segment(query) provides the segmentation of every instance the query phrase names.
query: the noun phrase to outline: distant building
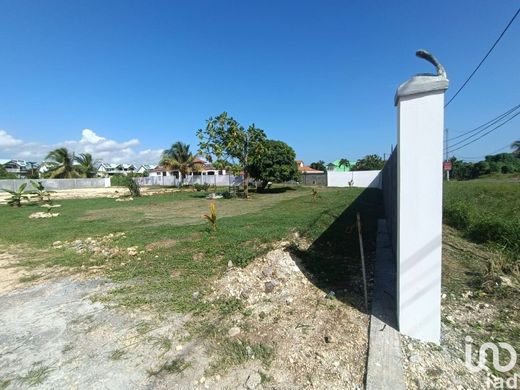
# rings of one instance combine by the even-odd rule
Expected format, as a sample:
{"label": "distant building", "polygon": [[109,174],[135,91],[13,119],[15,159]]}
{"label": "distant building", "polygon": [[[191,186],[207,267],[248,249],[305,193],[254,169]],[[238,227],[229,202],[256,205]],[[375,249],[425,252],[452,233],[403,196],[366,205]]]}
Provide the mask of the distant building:
{"label": "distant building", "polygon": [[150,164],[144,164],[139,167],[139,169],[137,169],[136,173],[143,175],[149,174],[151,170],[155,169],[159,166]]}
{"label": "distant building", "polygon": [[339,159],[327,164],[327,171],[338,172],[349,172],[350,170],[350,166],[340,165],[340,160]]}
{"label": "distant building", "polygon": [[131,164],[127,164],[105,163],[101,163],[97,171],[97,175],[103,177],[107,177],[117,175],[127,175],[130,173],[135,173],[136,169],[135,165]]}
{"label": "distant building", "polygon": [[[226,170],[222,169],[217,169],[210,163],[200,158],[195,158],[190,165],[191,172],[188,176],[209,175],[226,175]],[[168,169],[163,166],[158,166],[153,169],[149,170],[149,176],[174,176],[178,178],[180,175],[180,171],[177,169]]]}
{"label": "distant building", "polygon": [[325,173],[322,171],[314,169],[309,166],[306,166],[302,160],[296,160],[297,167],[299,172],[303,174],[310,174],[310,173],[314,174]]}
{"label": "distant building", "polygon": [[24,160],[18,160],[14,159],[14,160],[1,159],[0,164],[3,165],[7,173],[13,174],[20,178],[24,178],[30,175],[35,172],[38,168],[38,164],[36,162],[32,162]]}

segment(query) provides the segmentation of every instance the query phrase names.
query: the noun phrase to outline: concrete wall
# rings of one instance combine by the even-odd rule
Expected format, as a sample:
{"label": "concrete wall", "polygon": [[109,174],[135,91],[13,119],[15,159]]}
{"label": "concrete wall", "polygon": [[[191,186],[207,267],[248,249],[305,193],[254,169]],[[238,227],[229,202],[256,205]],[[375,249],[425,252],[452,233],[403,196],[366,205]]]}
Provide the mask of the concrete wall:
{"label": "concrete wall", "polygon": [[349,182],[351,182],[353,187],[372,188],[381,188],[381,177],[382,179],[381,171],[377,170],[372,171],[359,171],[341,172],[327,171],[327,187],[349,187]]}
{"label": "concrete wall", "polygon": [[301,183],[304,185],[314,185],[327,186],[327,174],[325,173],[302,173],[301,178]]}
{"label": "concrete wall", "polygon": [[[87,188],[101,188],[110,187],[110,178],[92,178],[90,179],[82,178],[80,179],[38,179],[33,181],[41,181],[47,190],[61,190]],[[5,189],[15,191],[24,183],[28,183],[26,190],[32,190],[33,188],[28,179],[9,179],[7,180],[0,180],[0,189]]]}
{"label": "concrete wall", "polygon": [[[225,175],[189,175],[183,179],[184,185],[205,184],[221,186],[238,186],[243,184],[243,176]],[[150,176],[148,177],[134,178],[141,186],[180,186],[180,180],[174,176]]]}

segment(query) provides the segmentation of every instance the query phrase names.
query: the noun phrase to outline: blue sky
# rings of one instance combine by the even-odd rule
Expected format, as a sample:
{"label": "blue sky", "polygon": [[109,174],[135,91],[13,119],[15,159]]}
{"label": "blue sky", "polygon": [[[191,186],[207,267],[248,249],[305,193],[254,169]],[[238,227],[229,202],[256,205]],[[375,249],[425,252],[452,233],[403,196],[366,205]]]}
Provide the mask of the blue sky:
{"label": "blue sky", "polygon": [[[0,1],[0,158],[21,157],[39,161],[53,146],[64,145],[79,152],[88,151],[107,161],[153,162],[161,149],[178,140],[197,148],[196,130],[204,126],[207,118],[226,110],[244,125],[252,123],[265,130],[270,138],[283,140],[294,148],[298,157],[308,163],[321,159],[327,161],[343,157],[353,160],[370,153],[386,154],[396,139],[396,115],[393,99],[397,86],[415,73],[434,71],[432,66],[414,56],[415,49],[424,48],[433,52],[446,67],[451,84],[447,97],[452,95],[481,59],[519,6],[518,1],[439,1],[433,2],[403,1],[230,1],[34,0]],[[471,82],[446,110],[446,125],[454,135],[477,126],[520,103],[520,20],[517,20]],[[458,152],[456,156],[477,157],[504,147],[520,136],[520,116],[498,131]]]}

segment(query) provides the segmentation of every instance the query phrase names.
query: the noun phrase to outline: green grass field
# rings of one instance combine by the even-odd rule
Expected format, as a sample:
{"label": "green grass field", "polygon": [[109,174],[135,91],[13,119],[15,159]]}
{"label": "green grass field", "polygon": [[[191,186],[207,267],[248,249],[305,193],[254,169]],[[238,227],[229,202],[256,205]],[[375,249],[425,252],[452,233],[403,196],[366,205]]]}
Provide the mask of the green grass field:
{"label": "green grass field", "polygon": [[520,186],[519,182],[497,181],[492,182],[480,181],[468,181],[466,182],[454,182],[446,183],[444,189],[444,221],[449,225],[458,229],[474,242],[487,244],[506,252],[512,260],[509,265],[510,271],[518,272],[520,264]]}
{"label": "green grass field", "polygon": [[[28,205],[21,208],[0,207],[0,243],[4,250],[23,252],[22,265],[34,268],[59,265],[78,272],[100,266],[109,277],[124,284],[111,295],[117,302],[124,305],[145,305],[184,311],[196,309],[197,302],[192,299],[193,292],[204,290],[212,279],[221,275],[230,260],[234,265],[245,266],[256,257],[265,253],[277,242],[293,236],[295,232],[313,242],[309,250],[299,253],[307,267],[316,275],[316,280],[324,287],[343,284],[359,272],[359,252],[354,224],[356,211],[361,211],[363,219],[368,252],[374,248],[376,221],[382,214],[381,195],[379,190],[343,189],[319,189],[319,198],[313,201],[310,188],[275,188],[270,193],[254,194],[252,199],[221,199],[216,201],[218,217],[218,231],[212,231],[202,215],[208,212],[210,201],[206,200],[204,193],[186,192],[137,198],[130,202],[116,202],[112,199],[60,200],[60,217],[34,220],[28,218],[31,213],[43,210],[37,205]],[[126,237],[117,238],[110,245],[125,248],[137,246],[140,253],[132,258],[121,254],[110,259],[90,253],[79,254],[71,249],[53,248],[52,242],[101,237],[114,232],[124,232]]]}

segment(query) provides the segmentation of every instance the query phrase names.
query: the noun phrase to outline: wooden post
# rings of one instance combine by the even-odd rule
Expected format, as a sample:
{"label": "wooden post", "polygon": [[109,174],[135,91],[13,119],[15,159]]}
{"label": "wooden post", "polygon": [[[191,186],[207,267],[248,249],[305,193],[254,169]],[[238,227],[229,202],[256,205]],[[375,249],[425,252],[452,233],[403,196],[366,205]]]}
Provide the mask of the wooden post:
{"label": "wooden post", "polygon": [[361,224],[360,215],[358,211],[357,214],[357,221],[358,233],[360,249],[362,267],[363,283],[364,291],[365,307],[368,313],[368,300],[367,285],[366,272],[364,256],[363,239],[362,240]]}

